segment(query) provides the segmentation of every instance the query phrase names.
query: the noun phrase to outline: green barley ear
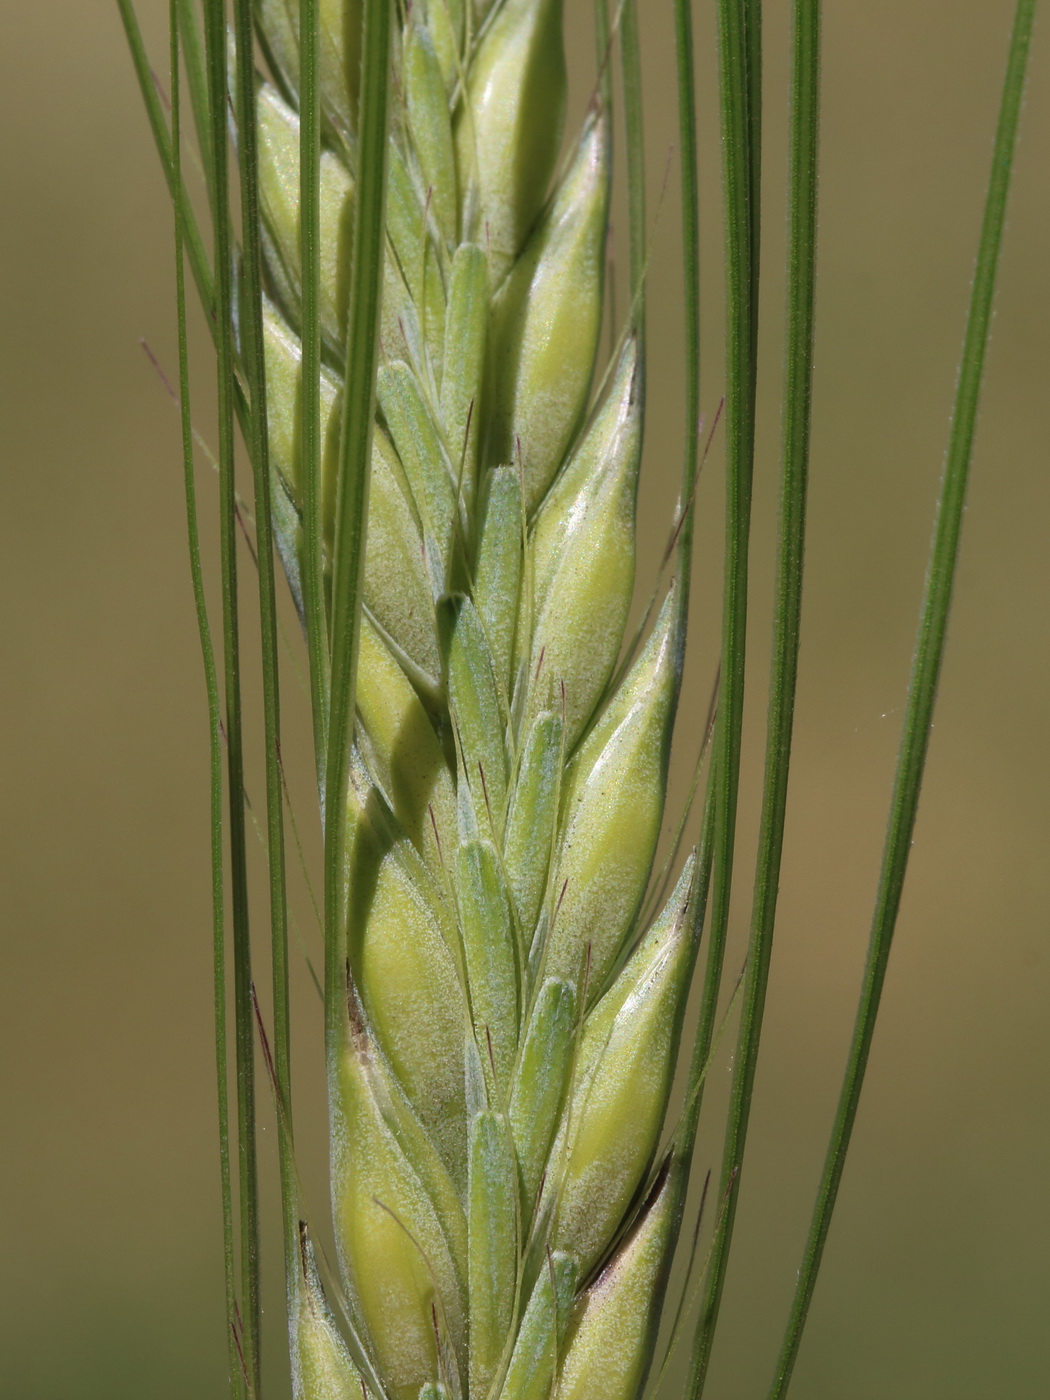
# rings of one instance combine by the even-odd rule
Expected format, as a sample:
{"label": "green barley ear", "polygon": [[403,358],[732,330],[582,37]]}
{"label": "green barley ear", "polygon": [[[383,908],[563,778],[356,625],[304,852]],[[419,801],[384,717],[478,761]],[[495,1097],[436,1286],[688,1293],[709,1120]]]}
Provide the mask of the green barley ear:
{"label": "green barley ear", "polygon": [[[597,4],[598,92],[559,171],[567,88],[561,0],[239,0],[236,4],[171,0],[171,105],[166,113],[129,0],[117,0],[175,208],[181,416],[193,583],[206,672],[211,743],[214,960],[228,1356],[235,1396],[262,1395],[260,1245],[254,1038],[254,932],[249,922],[239,599],[239,426],[252,481],[261,648],[273,1033],[262,1037],[275,1097],[292,1379],[296,1400],[600,1400],[637,1400],[649,1372],[712,1051],[734,888],[745,691],[756,410],[761,190],[761,4],[718,2],[726,277],[725,565],[717,706],[700,844],[654,922],[653,861],[664,827],[669,752],[683,667],[701,411],[698,175],[691,4],[673,0],[679,85],[687,421],[673,584],[640,652],[621,656],[635,582],[635,513],[643,435],[647,234],[638,3]],[[700,1400],[729,1258],[757,1061],[780,879],[799,647],[813,345],[820,3],[793,0],[789,261],[783,454],[768,730],[751,924],[713,1236],[693,1342],[688,1393]],[[906,872],[943,651],[1035,0],[1019,0],[861,1002],[823,1178],[770,1400],[782,1400],[790,1380],[854,1123]],[[276,551],[304,628],[324,855],[324,1039],[329,1099],[331,1204],[346,1332],[328,1307],[301,1218],[293,1120]],[[184,262],[197,283],[216,354],[223,665],[213,649],[196,514]],[[597,365],[610,211],[613,46],[622,65],[630,312],[610,364]],[[710,886],[709,948],[681,1121],[661,1148]],[[211,227],[206,238],[183,177],[182,88],[196,124]]]}
{"label": "green barley ear", "polygon": [[[341,876],[349,1014],[331,1060],[333,1201],[339,1259],[354,1326],[391,1400],[549,1400],[559,1386],[570,1326],[596,1294],[578,1291],[621,1229],[658,1146],[696,937],[682,913],[692,866],[667,911],[646,934],[636,925],[660,828],[682,644],[673,589],[639,658],[611,688],[634,588],[635,514],[644,409],[637,334],[628,332],[597,404],[590,403],[602,314],[610,184],[610,114],[595,105],[552,191],[566,98],[560,0],[506,0],[493,7],[429,0],[406,15],[397,46],[399,108],[389,136],[380,336],[353,740]],[[318,554],[308,559],[310,465],[302,423],[304,336],[297,4],[263,5],[263,29],[284,95],[264,82],[255,89],[265,254],[273,296],[264,318],[271,459],[282,554],[301,610],[308,567],[330,588],[338,506],[349,234],[357,205],[353,89],[335,82],[329,9],[318,32],[323,126],[319,198],[320,451],[313,464]]]}

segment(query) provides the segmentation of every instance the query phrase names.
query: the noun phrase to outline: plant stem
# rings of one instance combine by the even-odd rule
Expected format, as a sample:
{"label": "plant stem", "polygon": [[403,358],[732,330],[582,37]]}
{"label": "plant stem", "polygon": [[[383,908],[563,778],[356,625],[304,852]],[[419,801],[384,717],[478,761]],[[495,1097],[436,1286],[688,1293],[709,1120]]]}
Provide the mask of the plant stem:
{"label": "plant stem", "polygon": [[[223,802],[221,715],[215,653],[205,594],[196,499],[184,263],[184,231],[180,201],[173,196],[180,423],[190,573],[206,689],[209,739],[210,838],[214,1023],[228,1377],[234,1396],[244,1393],[236,1345],[236,1289],[230,1149],[230,1123],[228,1081],[227,992],[224,907]],[[171,0],[169,14],[171,91],[172,95],[171,152],[174,191],[181,188],[181,91],[178,60],[183,39],[179,0]]]}
{"label": "plant stem", "polygon": [[796,0],[794,7],[792,109],[790,131],[788,292],[782,469],[772,662],[763,795],[748,958],[724,1152],[720,1193],[725,1202],[715,1230],[703,1307],[702,1327],[713,1337],[729,1260],[754,1083],[771,956],[783,844],[798,665],[811,404],[814,317],[821,0]]}
{"label": "plant stem", "polygon": [[[213,306],[214,290],[203,242],[193,209],[181,177],[181,163],[177,180],[174,173],[172,140],[166,122],[141,33],[131,0],[117,0],[119,10],[141,94],[160,161],[171,196],[177,205],[182,223],[185,252],[203,305],[209,312]],[[209,162],[206,156],[205,164],[208,169]],[[209,136],[208,150],[212,144]]]}
{"label": "plant stem", "polygon": [[[713,1033],[728,925],[734,858],[744,696],[748,556],[754,447],[758,276],[757,246],[759,209],[757,205],[759,102],[755,68],[758,37],[755,5],[746,0],[718,0],[719,57],[726,243],[727,322],[726,327],[726,523],[720,692],[713,768],[715,827],[711,925],[707,965],[694,1060],[705,1064]],[[710,1313],[706,1308],[695,1335],[688,1394],[694,1399],[702,1392],[711,1345]]]}
{"label": "plant stem", "polygon": [[675,0],[675,19],[682,213],[683,281],[685,332],[685,418],[684,449],[680,508],[686,512],[679,533],[677,556],[678,594],[678,631],[683,652],[678,664],[681,673],[687,629],[692,561],[701,413],[700,376],[700,269],[699,192],[692,14],[689,0]]}
{"label": "plant stem", "polygon": [[[209,112],[206,66],[199,29],[197,8],[192,0],[177,0],[180,43],[197,140],[198,151],[210,197],[212,174],[210,159]],[[175,84],[173,80],[172,85],[173,110],[172,119],[174,147],[174,110]]]}
{"label": "plant stem", "polygon": [[286,1282],[290,1290],[298,1274],[298,1221],[296,1177],[292,1143],[287,891],[283,796],[280,751],[280,704],[278,642],[262,306],[262,255],[258,168],[252,9],[250,0],[235,0],[236,90],[244,284],[242,303],[243,353],[250,398],[248,445],[253,474],[262,676],[273,1009],[273,1065],[278,1106],[278,1144]]}
{"label": "plant stem", "polygon": [[300,0],[300,166],[302,297],[302,409],[303,551],[303,595],[315,750],[319,788],[323,787],[324,766],[328,745],[330,664],[324,590],[321,479],[322,442],[320,391],[321,344],[320,289],[320,108],[317,71],[319,42],[317,0]]}
{"label": "plant stem", "polygon": [[645,364],[646,194],[645,185],[643,105],[639,30],[636,0],[623,0],[620,22],[620,34],[626,140],[629,241],[629,271],[631,318],[639,349],[639,390],[644,396]]}
{"label": "plant stem", "polygon": [[935,524],[882,863],[858,1011],[837,1111],[786,1332],[768,1398],[780,1400],[788,1389],[813,1294],[855,1120],[877,1016],[910,853],[948,623],[1001,242],[1035,9],[1035,0],[1017,1],[958,381],[944,475]]}
{"label": "plant stem", "polygon": [[220,534],[231,888],[234,966],[234,992],[242,1293],[241,1345],[247,1389],[256,1399],[260,1395],[259,1328],[258,1185],[254,1064],[254,1029],[251,1005],[251,959],[248,906],[236,549],[237,545],[233,389],[235,381],[233,334],[232,243],[227,142],[227,112],[228,106],[226,28],[223,0],[206,0],[205,28],[211,126],[211,160],[213,175],[214,268],[221,529]]}
{"label": "plant stem", "polygon": [[353,722],[367,515],[370,458],[373,430],[384,229],[391,13],[390,0],[364,0],[357,186],[348,310],[346,371],[341,426],[339,486],[336,508],[331,634],[332,666],[330,723],[324,794],[325,948],[326,1040],[330,1063],[338,1048],[344,1013],[345,978],[343,964],[344,927],[343,854],[346,826],[346,792]]}

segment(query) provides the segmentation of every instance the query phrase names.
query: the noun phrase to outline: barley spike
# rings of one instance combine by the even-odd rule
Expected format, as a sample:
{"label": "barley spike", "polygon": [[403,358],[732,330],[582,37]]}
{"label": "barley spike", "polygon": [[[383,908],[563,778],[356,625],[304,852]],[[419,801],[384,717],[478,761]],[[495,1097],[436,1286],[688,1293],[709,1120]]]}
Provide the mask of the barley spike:
{"label": "barley spike", "polygon": [[[635,583],[635,514],[643,431],[642,344],[630,330],[596,384],[611,176],[609,111],[596,99],[559,166],[566,90],[561,0],[419,0],[396,23],[380,354],[345,854],[347,1015],[330,1073],[334,1231],[350,1322],[389,1400],[632,1400],[646,1378],[672,1240],[666,1169],[654,1175],[696,952],[691,861],[652,927],[639,924],[661,825],[683,645],[673,585],[643,648],[615,683]],[[268,0],[257,11],[270,73],[259,78],[257,108],[268,279],[264,326],[278,542],[297,603],[305,557],[299,406],[302,394],[297,5]],[[320,332],[323,347],[320,542],[326,574],[331,564],[355,171],[354,3],[321,5]],[[301,1400],[340,1400],[356,1374],[312,1272],[304,1276],[292,1327]]]}

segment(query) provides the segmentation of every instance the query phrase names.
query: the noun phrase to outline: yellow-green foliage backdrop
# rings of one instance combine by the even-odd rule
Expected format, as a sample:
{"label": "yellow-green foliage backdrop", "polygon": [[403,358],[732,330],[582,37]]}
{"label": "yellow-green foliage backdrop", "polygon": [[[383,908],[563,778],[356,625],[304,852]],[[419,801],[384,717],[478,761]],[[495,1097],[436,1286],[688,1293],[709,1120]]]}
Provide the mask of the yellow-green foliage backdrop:
{"label": "yellow-green foliage backdrop", "polygon": [[[170,372],[174,358],[169,214],[115,15],[106,0],[8,6],[0,55],[0,440],[3,450],[3,894],[0,1395],[5,1400],[217,1400],[224,1392],[218,1200],[212,1098],[204,703],[185,561],[176,415],[137,342],[145,336]],[[1047,1076],[1050,877],[1050,548],[1050,32],[1038,38],[1008,230],[953,627],[913,864],[854,1148],[794,1389],[801,1400],[1037,1400],[1050,1384]],[[709,1400],[760,1400],[789,1296],[852,1015],[974,251],[1011,6],[1006,0],[827,4],[825,120],[811,530],[798,733],[772,997],[737,1239]],[[650,488],[642,510],[647,578],[662,542],[681,443],[676,173],[657,211],[675,128],[667,0],[645,0],[652,210]],[[757,467],[754,650],[742,832],[753,838],[767,635],[784,233],[785,5],[768,5],[765,405]],[[710,0],[700,15],[707,297],[704,402],[711,413],[721,394],[718,189]],[[682,755],[693,750],[711,682],[716,532],[701,531],[697,663],[690,672]],[[316,1068],[316,1004],[300,995],[301,1064]],[[304,704],[290,674],[288,755],[302,757]],[[145,26],[163,66],[163,0],[143,0]],[[321,1150],[315,1134],[304,1146],[304,1169],[320,1207]],[[717,439],[700,498],[710,517],[720,501]],[[307,778],[294,788],[305,840],[314,838]],[[199,374],[198,419],[208,436],[208,376]],[[728,1039],[711,1074],[720,1092],[727,1081]],[[273,1285],[266,1315],[279,1336],[280,1291]],[[574,17],[574,46],[591,61],[583,21]]]}

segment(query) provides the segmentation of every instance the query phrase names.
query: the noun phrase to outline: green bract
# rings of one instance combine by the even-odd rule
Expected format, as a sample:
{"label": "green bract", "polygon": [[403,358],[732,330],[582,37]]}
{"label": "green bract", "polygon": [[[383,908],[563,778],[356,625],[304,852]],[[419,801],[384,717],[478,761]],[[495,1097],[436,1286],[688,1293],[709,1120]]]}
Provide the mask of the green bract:
{"label": "green bract", "polygon": [[549,978],[542,986],[536,999],[532,1018],[523,1043],[512,1090],[509,1113],[514,1138],[524,1214],[530,1218],[535,1209],[540,1186],[543,1179],[553,1136],[569,1087],[577,1027],[575,991],[570,983]]}
{"label": "green bract", "polygon": [[500,1395],[502,1400],[545,1400],[554,1385],[578,1270],[575,1260],[565,1253],[551,1253],[544,1258],[523,1316]]}
{"label": "green bract", "polygon": [[519,1249],[514,1150],[506,1120],[501,1115],[479,1112],[470,1126],[468,1220],[470,1332],[469,1384],[471,1394],[486,1395],[499,1374],[506,1346],[514,1325]]}

